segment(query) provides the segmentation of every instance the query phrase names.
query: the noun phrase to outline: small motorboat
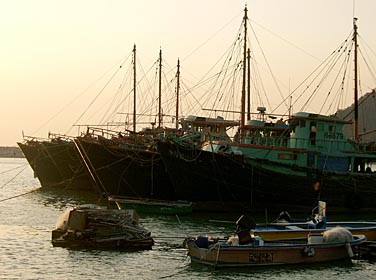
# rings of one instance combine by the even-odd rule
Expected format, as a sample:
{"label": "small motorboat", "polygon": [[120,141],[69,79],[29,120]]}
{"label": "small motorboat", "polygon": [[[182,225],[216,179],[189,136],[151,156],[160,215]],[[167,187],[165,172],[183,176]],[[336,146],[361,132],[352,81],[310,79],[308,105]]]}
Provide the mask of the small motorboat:
{"label": "small motorboat", "polygon": [[236,223],[240,228],[246,228],[250,229],[252,235],[259,236],[264,240],[288,239],[289,238],[306,238],[309,233],[322,233],[326,230],[334,228],[338,226],[348,229],[353,235],[365,235],[368,241],[376,241],[376,222],[368,221],[327,221],[326,210],[326,202],[322,201],[319,201],[317,206],[312,210],[312,214],[310,218],[306,220],[296,220],[292,219],[288,212],[285,211],[281,212],[279,217],[271,223],[263,224],[252,224],[247,221],[246,217],[242,216],[239,219]]}
{"label": "small motorboat", "polygon": [[334,229],[326,231],[322,234],[311,234],[304,240],[285,240],[265,241],[257,236],[251,238],[249,231],[242,231],[224,241],[207,237],[190,238],[186,240],[186,245],[191,261],[219,268],[224,267],[245,267],[249,266],[254,267],[262,266],[281,265],[309,264],[336,261],[349,259],[354,256],[352,247],[357,246],[366,241],[365,235],[353,235],[346,229],[339,227]]}
{"label": "small motorboat", "polygon": [[151,233],[142,227],[138,222],[138,214],[133,210],[123,210],[102,208],[94,205],[85,205],[74,208],[67,209],[57,220],[56,227],[52,232],[52,242],[53,246],[73,248],[113,249],[128,250],[134,250],[151,249],[154,244]]}

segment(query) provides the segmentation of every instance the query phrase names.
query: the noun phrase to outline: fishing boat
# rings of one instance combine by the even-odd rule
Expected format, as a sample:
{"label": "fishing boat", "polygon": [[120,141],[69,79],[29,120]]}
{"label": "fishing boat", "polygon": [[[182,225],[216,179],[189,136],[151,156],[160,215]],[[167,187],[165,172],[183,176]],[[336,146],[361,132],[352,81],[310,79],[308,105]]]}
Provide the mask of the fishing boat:
{"label": "fishing boat", "polygon": [[[167,134],[169,129],[163,127],[161,108],[161,104],[159,103],[158,123],[151,122],[153,128],[147,128],[137,131],[136,123],[137,115],[136,111],[137,97],[136,91],[137,87],[136,74],[136,46],[134,46],[132,53],[133,58],[132,62],[133,70],[133,86],[132,90],[133,94],[133,130],[127,129],[120,132],[94,127],[88,127],[86,134],[75,138],[75,144],[80,154],[80,158],[87,170],[91,175],[93,181],[103,193],[112,195],[132,197],[136,199],[141,198],[167,200],[174,200],[174,190],[161,158],[155,147],[155,139],[161,134]],[[160,51],[158,62],[159,62],[159,73],[161,77],[162,60],[162,52]],[[161,100],[161,78],[159,80],[159,101]]]}
{"label": "fishing boat", "polygon": [[34,176],[38,179],[43,188],[71,189],[76,190],[93,191],[95,186],[93,184],[90,176],[86,169],[82,164],[73,141],[73,137],[59,134],[49,133],[48,138],[46,139],[39,138],[28,136],[24,136],[24,141],[17,143],[34,172]]}
{"label": "fishing boat", "polygon": [[56,229],[52,231],[52,244],[57,247],[78,248],[101,249],[137,250],[146,249],[151,249],[154,243],[150,232],[143,228],[138,222],[138,214],[133,210],[127,210],[107,209],[91,205],[84,205],[71,209],[67,209],[58,219],[56,225]]}
{"label": "fishing boat", "polygon": [[[165,209],[173,209],[170,205],[180,204],[176,201],[188,201],[193,194],[190,188],[186,189],[186,193],[176,192],[172,179],[158,150],[156,143],[160,140],[179,137],[179,142],[188,147],[197,147],[209,139],[231,141],[226,130],[230,127],[237,126],[239,122],[225,119],[219,116],[215,118],[202,117],[190,115],[177,121],[175,128],[162,127],[162,121],[160,117],[156,127],[136,131],[135,125],[133,131],[129,130],[120,133],[101,128],[89,127],[86,134],[75,138],[74,142],[80,153],[81,159],[92,177],[93,181],[103,193],[113,196],[124,196],[135,199],[143,199],[143,206],[145,201],[166,201],[171,201]],[[179,206],[179,210],[185,208],[184,212],[191,208],[191,204],[186,203]],[[178,61],[177,79],[180,65]],[[178,119],[178,110],[176,110],[176,119]],[[182,126],[178,128],[179,121]],[[173,211],[178,211],[176,206]],[[161,62],[161,52],[159,60]]]}
{"label": "fishing boat", "polygon": [[188,255],[192,262],[200,263],[218,268],[231,267],[258,267],[262,266],[310,264],[343,260],[347,260],[354,256],[352,248],[361,244],[366,241],[365,235],[346,235],[346,237],[336,238],[329,237],[333,233],[328,231],[323,234],[317,235],[309,235],[304,242],[279,240],[274,242],[263,241],[259,236],[239,243],[236,238],[230,238],[226,241],[222,241],[205,237],[191,238],[186,241],[186,245],[188,249]]}
{"label": "fishing boat", "polygon": [[108,200],[116,203],[118,209],[133,209],[140,213],[166,214],[174,215],[179,214],[187,214],[192,213],[192,203],[187,201],[179,201],[159,200],[155,199],[141,198],[137,199],[133,197],[115,196],[109,195]]}
{"label": "fishing boat", "polygon": [[[335,114],[328,115],[306,111],[283,115],[268,114],[265,106],[258,106],[256,117],[246,120],[245,102],[246,74],[246,46],[247,38],[244,34],[244,43],[242,104],[240,112],[240,126],[232,141],[212,140],[205,143],[200,147],[187,148],[176,139],[158,142],[158,149],[173,181],[176,193],[186,193],[191,188],[190,196],[185,194],[185,199],[207,205],[212,202],[217,204],[212,209],[223,209],[222,204],[230,205],[233,210],[277,209],[282,204],[306,207],[313,199],[329,200],[332,206],[342,210],[348,209],[375,208],[376,202],[376,171],[376,152],[374,148],[374,141],[364,143],[358,129],[358,82],[355,74],[354,117],[350,120],[341,118]],[[345,42],[353,43],[341,47],[336,53],[351,54],[350,48],[354,46],[355,73],[358,73],[357,66],[357,30],[356,19],[354,19],[352,39]],[[348,125],[354,128],[352,137],[347,138],[343,132]],[[247,13],[245,8],[244,29],[246,31]],[[318,85],[314,90],[314,94],[323,85]],[[345,79],[347,72],[343,70]],[[198,191],[201,195],[195,196]]]}

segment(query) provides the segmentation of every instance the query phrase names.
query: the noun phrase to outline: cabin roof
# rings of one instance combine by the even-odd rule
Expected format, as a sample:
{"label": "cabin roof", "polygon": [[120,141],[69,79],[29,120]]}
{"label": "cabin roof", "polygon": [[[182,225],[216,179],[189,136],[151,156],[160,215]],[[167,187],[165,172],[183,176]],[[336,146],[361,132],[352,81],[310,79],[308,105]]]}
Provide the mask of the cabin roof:
{"label": "cabin roof", "polygon": [[182,122],[199,125],[203,125],[203,126],[207,125],[224,126],[239,126],[239,121],[230,120],[226,120],[221,117],[213,118],[202,117],[196,116],[187,116],[186,118],[182,119]]}
{"label": "cabin roof", "polygon": [[341,119],[336,116],[329,116],[311,113],[305,112],[299,112],[292,115],[292,119],[306,119],[318,121],[330,122],[337,123],[348,124],[352,124],[352,121],[348,121]]}

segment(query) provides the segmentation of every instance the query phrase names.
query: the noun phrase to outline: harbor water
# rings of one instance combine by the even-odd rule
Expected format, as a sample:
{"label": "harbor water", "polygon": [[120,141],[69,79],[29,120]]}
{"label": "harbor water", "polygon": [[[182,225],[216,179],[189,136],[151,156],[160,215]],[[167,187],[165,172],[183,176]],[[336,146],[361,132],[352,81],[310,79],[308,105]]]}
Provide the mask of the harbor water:
{"label": "harbor water", "polygon": [[54,228],[56,220],[66,208],[83,204],[98,202],[97,196],[93,194],[74,193],[62,190],[56,191],[48,191],[40,189],[40,184],[33,176],[33,172],[25,159],[0,158],[0,279],[251,279],[376,279],[376,262],[364,259],[357,259],[345,262],[311,266],[281,267],[257,269],[226,269],[218,270],[195,264],[191,264],[183,243],[185,237],[206,234],[223,237],[233,232],[235,225],[230,223],[219,223],[211,220],[236,221],[236,215],[214,214],[178,216],[142,215],[141,219],[143,226],[152,232],[155,242],[152,250],[127,252],[123,251],[99,250],[74,250],[52,246],[51,239],[51,232]]}

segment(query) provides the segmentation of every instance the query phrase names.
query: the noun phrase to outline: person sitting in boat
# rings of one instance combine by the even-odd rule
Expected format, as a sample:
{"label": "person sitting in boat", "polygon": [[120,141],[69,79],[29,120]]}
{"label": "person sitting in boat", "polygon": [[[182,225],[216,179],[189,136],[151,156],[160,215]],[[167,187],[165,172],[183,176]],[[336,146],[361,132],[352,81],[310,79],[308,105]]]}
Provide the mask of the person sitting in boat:
{"label": "person sitting in boat", "polygon": [[236,229],[236,234],[238,238],[239,241],[239,245],[248,244],[252,242],[251,233],[250,231],[256,227],[256,223],[250,218],[243,215],[236,221],[237,228]]}

